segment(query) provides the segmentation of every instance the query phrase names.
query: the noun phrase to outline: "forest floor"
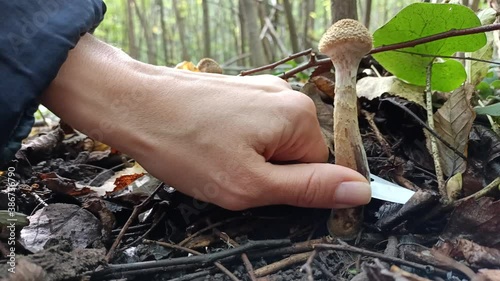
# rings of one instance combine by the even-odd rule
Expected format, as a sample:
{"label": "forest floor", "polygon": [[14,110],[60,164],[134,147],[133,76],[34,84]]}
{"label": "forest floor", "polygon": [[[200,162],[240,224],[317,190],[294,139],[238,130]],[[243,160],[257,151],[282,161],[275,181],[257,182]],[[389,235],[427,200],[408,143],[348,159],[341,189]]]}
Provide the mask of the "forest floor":
{"label": "forest floor", "polygon": [[[451,200],[443,200],[438,191],[432,156],[426,147],[427,135],[415,117],[425,120],[425,110],[402,98],[381,93],[374,99],[360,98],[360,126],[371,172],[417,192],[405,205],[374,200],[364,208],[363,229],[353,241],[346,241],[330,238],[326,224],[331,210],[298,208],[287,206],[271,206],[236,212],[194,200],[148,174],[129,157],[74,130],[63,123],[56,126],[41,125],[25,143],[13,162],[0,173],[0,209],[6,211],[0,214],[0,251],[1,255],[0,280],[309,280],[500,280],[500,194],[499,190],[500,162],[500,140],[483,119],[475,120],[468,135],[467,166],[457,187],[447,184],[448,191],[455,194]],[[314,100],[326,140],[331,142],[332,126],[332,102],[315,79],[302,87],[302,91]],[[9,227],[9,218],[16,220],[15,227]],[[331,78],[329,72],[315,76]]]}

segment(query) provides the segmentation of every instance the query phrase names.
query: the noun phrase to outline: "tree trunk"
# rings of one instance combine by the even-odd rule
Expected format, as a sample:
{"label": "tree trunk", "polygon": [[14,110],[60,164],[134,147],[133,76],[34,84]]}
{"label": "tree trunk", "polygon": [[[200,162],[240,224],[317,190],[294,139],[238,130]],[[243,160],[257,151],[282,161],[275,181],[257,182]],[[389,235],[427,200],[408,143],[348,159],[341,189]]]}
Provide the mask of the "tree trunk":
{"label": "tree trunk", "polygon": [[208,0],[202,0],[203,18],[203,30],[204,50],[204,57],[211,57],[211,46],[210,42],[211,38],[210,33],[210,22],[209,5]]}
{"label": "tree trunk", "polygon": [[164,59],[164,63],[165,65],[169,65],[169,61],[168,44],[168,31],[166,27],[166,24],[164,11],[165,7],[164,8],[163,0],[157,0],[157,4],[159,8],[160,12],[160,22],[161,28],[162,40],[161,42]]}
{"label": "tree trunk", "polygon": [[133,0],[127,0],[127,14],[128,36],[129,54],[132,58],[137,59],[139,59],[139,54],[135,35],[134,14],[134,5],[135,5]]}
{"label": "tree trunk", "polygon": [[372,0],[366,0],[365,5],[365,11],[363,19],[363,23],[367,29],[368,28],[369,28],[371,16],[372,2]]}
{"label": "tree trunk", "polygon": [[357,11],[357,1],[355,0],[332,0],[330,1],[331,5],[332,19],[332,23],[334,23],[338,21],[339,20],[348,18],[351,19],[358,20]]}
{"label": "tree trunk", "polygon": [[185,43],[186,35],[185,28],[184,19],[178,7],[178,5],[177,0],[172,0],[172,7],[173,7],[176,20],[176,25],[178,28],[179,35],[179,39],[182,51],[182,60],[189,61],[190,58],[188,52],[186,42]]}
{"label": "tree trunk", "polygon": [[256,4],[258,4],[253,0],[241,0],[243,10],[243,14],[244,22],[248,31],[247,33],[250,50],[251,55],[250,58],[252,66],[261,66],[267,64],[265,57],[264,49],[261,41],[259,37],[260,33],[260,27],[259,29],[257,10]]}
{"label": "tree trunk", "polygon": [[[240,23],[240,34],[241,45],[240,53],[245,55],[246,51],[246,40],[248,37],[247,32],[247,28],[244,15],[245,13],[243,0],[239,0],[238,11],[238,15]],[[249,61],[246,59],[242,59],[243,65],[245,66],[249,65],[246,63]]]}
{"label": "tree trunk", "polygon": [[135,8],[135,11],[139,19],[144,32],[146,42],[148,63],[152,64],[156,64],[156,49],[154,43],[153,37],[147,21],[146,20],[144,16],[140,10],[135,0],[130,0],[132,1]]}
{"label": "tree trunk", "polygon": [[259,17],[260,23],[260,29],[259,38],[262,38],[261,41],[263,45],[265,56],[266,54],[266,61],[273,61],[274,59],[274,51],[273,53],[274,47],[273,49],[271,45],[272,43],[272,39],[267,33],[266,23],[265,18],[266,18],[268,13],[268,9],[266,9],[266,5],[261,2],[257,2],[257,9]]}
{"label": "tree trunk", "polygon": [[296,53],[300,51],[298,40],[297,30],[295,26],[295,23],[292,12],[292,7],[289,0],[283,0],[283,4],[285,12],[291,42],[292,48],[293,53]]}
{"label": "tree trunk", "polygon": [[311,14],[315,9],[315,0],[307,0],[302,3],[304,3],[305,21],[304,19],[303,42],[303,49],[307,49],[312,47],[312,44],[309,36],[309,32],[311,27],[314,27],[314,19],[311,15]]}

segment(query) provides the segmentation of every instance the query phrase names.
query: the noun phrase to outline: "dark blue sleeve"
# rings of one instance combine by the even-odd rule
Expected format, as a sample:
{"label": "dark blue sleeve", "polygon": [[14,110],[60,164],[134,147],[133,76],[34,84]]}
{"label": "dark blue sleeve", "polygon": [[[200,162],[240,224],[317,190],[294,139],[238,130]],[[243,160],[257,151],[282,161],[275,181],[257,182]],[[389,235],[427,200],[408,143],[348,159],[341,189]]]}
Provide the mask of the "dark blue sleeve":
{"label": "dark blue sleeve", "polygon": [[0,0],[0,164],[6,163],[20,147],[21,140],[27,136],[34,122],[33,115],[39,104],[38,98],[54,78],[67,57],[69,50],[75,46],[81,36],[98,25],[103,18],[106,8],[102,0]]}

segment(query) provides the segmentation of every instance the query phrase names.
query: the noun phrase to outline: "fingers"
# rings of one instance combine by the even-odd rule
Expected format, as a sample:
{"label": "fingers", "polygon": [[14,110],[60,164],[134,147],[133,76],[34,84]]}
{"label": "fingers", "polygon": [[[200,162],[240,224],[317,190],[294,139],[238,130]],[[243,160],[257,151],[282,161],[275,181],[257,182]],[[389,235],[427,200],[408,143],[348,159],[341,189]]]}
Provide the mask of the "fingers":
{"label": "fingers", "polygon": [[266,163],[267,176],[266,179],[266,186],[259,186],[264,190],[268,190],[270,195],[263,199],[262,205],[281,204],[292,205],[302,207],[325,208],[343,208],[367,204],[371,198],[371,190],[369,184],[363,176],[355,171],[341,166],[330,164],[304,164],[282,165],[274,165]]}

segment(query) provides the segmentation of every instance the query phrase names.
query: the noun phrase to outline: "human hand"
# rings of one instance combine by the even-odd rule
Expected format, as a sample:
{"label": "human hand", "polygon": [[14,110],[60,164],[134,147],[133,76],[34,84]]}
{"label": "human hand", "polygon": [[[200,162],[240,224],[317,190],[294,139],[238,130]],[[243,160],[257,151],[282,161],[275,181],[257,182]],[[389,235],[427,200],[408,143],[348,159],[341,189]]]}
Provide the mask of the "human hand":
{"label": "human hand", "polygon": [[[370,200],[370,190],[365,178],[356,172],[347,168],[326,163],[328,151],[320,132],[313,102],[307,96],[293,90],[281,79],[271,76],[240,77],[190,72],[151,66],[126,59],[113,48],[94,39],[82,39],[43,98],[47,106],[75,127],[131,155],[150,173],[186,194],[231,210],[239,210],[263,205],[280,204],[322,208],[343,207],[365,204]],[[105,57],[95,58],[96,49],[104,49]],[[292,162],[300,164],[274,164],[271,162]],[[76,75],[80,78],[76,81],[70,78]],[[71,81],[80,85],[67,85]]]}

